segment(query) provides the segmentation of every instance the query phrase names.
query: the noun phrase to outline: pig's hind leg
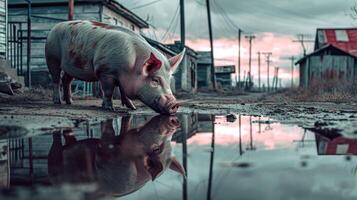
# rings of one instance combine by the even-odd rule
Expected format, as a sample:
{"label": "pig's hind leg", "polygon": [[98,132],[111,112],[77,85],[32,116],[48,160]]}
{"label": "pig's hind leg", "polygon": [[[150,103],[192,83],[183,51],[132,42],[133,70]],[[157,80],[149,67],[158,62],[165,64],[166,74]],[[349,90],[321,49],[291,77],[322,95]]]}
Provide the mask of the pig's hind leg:
{"label": "pig's hind leg", "polygon": [[107,110],[114,110],[113,105],[112,99],[113,95],[113,92],[116,85],[116,81],[112,78],[107,76],[101,76],[99,79],[102,89],[103,93],[103,97],[102,108],[106,109]]}
{"label": "pig's hind leg", "polygon": [[73,78],[73,77],[66,73],[64,73],[64,75],[62,77],[63,96],[63,100],[67,103],[65,104],[72,104],[73,100],[72,102],[71,91],[71,85]]}
{"label": "pig's hind leg", "polygon": [[61,76],[61,71],[62,71],[60,66],[61,64],[60,60],[58,59],[54,56],[48,55],[46,53],[46,60],[50,74],[51,74],[53,85],[53,100],[54,104],[61,104],[60,86]]}

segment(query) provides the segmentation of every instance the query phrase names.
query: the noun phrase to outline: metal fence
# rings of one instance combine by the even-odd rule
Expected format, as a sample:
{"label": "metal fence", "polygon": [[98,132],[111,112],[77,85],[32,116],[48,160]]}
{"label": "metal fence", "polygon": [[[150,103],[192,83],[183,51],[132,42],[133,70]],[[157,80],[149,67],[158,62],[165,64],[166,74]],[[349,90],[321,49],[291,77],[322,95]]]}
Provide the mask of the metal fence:
{"label": "metal fence", "polygon": [[7,46],[8,58],[7,58],[10,62],[13,69],[14,67],[17,71],[17,75],[21,76],[25,75],[23,69],[24,60],[23,51],[23,27],[27,25],[23,22],[8,22],[8,30],[7,28],[8,42]]}

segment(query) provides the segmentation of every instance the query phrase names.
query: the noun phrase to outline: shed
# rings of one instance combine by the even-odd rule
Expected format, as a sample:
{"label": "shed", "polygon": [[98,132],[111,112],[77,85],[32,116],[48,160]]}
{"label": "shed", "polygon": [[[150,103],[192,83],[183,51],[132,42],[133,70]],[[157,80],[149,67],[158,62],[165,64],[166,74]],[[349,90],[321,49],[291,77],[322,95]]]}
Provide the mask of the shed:
{"label": "shed", "polygon": [[356,84],[357,80],[357,28],[348,28],[346,29],[317,29],[315,43],[314,51],[297,61],[300,67],[300,86],[305,88],[321,84],[328,84],[334,86],[344,84]]}
{"label": "shed", "polygon": [[7,0],[0,0],[0,58],[6,58],[6,51],[7,45],[6,47],[7,41]]}
{"label": "shed", "polygon": [[211,67],[212,63],[211,62],[211,56],[210,51],[198,51],[197,73],[198,75],[198,88],[212,88],[211,75]]}
{"label": "shed", "polygon": [[216,82],[219,83],[221,87],[231,87],[232,85],[232,74],[236,73],[235,72],[235,65],[226,65],[222,66],[216,66],[215,70]]}
{"label": "shed", "polygon": [[[174,76],[175,80],[175,86],[176,90],[179,90],[185,92],[191,93],[195,93],[197,90],[197,54],[194,50],[187,46],[185,46],[186,50],[186,53],[181,63],[176,71],[173,76]],[[181,52],[182,46],[180,42],[176,40],[174,44],[166,44],[167,46],[177,54]]]}

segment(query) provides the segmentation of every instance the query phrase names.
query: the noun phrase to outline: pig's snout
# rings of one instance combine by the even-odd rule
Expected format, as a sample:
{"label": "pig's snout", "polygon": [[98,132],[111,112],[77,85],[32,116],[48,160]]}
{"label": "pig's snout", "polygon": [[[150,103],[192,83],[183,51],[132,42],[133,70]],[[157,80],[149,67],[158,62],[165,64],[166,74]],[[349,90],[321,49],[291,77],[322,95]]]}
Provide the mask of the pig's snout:
{"label": "pig's snout", "polygon": [[180,104],[176,103],[170,107],[169,108],[169,114],[175,114],[177,111],[179,107],[179,105]]}
{"label": "pig's snout", "polygon": [[171,126],[178,127],[180,127],[180,123],[178,119],[176,117],[172,116],[170,116],[169,121]]}
{"label": "pig's snout", "polygon": [[161,105],[165,105],[164,108],[164,113],[167,114],[174,114],[178,111],[179,105],[176,101],[176,98],[172,95],[162,95],[160,98],[160,103]]}

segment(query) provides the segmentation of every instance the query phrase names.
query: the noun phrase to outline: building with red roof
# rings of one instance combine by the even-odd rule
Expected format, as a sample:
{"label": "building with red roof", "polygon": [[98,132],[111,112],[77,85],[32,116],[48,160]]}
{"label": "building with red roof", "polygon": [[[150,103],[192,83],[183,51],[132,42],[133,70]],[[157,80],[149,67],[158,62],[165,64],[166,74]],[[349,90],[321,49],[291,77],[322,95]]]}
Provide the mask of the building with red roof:
{"label": "building with red roof", "polygon": [[349,84],[353,84],[357,83],[357,28],[328,28],[324,29],[317,29],[315,41],[314,51],[297,61],[300,67],[300,86],[305,87],[309,87],[315,85],[333,83],[334,85]]}

